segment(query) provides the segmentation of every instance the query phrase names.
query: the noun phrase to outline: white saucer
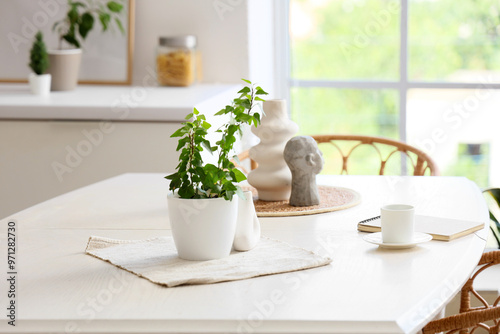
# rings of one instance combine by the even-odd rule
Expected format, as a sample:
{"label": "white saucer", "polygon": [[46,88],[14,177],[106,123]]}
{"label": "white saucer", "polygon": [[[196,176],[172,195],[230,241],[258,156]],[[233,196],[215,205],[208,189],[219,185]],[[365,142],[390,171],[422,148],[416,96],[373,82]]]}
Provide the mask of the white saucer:
{"label": "white saucer", "polygon": [[362,238],[366,241],[378,245],[383,248],[400,249],[411,248],[416,246],[417,244],[429,241],[433,238],[431,235],[425,233],[417,232],[414,233],[413,241],[408,243],[384,243],[382,240],[382,232],[378,232],[376,233],[370,233]]}

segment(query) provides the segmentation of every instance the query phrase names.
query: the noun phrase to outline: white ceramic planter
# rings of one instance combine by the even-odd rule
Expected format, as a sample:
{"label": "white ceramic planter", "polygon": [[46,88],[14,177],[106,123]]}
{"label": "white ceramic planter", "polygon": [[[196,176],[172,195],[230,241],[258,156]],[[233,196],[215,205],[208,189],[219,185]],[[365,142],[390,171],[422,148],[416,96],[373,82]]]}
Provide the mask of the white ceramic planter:
{"label": "white ceramic planter", "polygon": [[168,194],[168,209],[173,238],[180,258],[187,260],[197,260],[195,261],[217,259],[229,256],[235,235],[238,210],[238,199],[236,195],[231,202],[222,198],[204,199],[182,199],[173,194]]}
{"label": "white ceramic planter", "polygon": [[52,78],[51,91],[66,91],[75,89],[77,84],[80,67],[82,50],[80,49],[69,49],[65,50],[51,50],[48,52],[50,65],[48,69],[48,73],[52,74]]}
{"label": "white ceramic planter", "polygon": [[51,76],[50,74],[46,74],[38,75],[34,73],[30,73],[29,78],[29,84],[32,94],[41,96],[45,96],[49,95],[51,86]]}

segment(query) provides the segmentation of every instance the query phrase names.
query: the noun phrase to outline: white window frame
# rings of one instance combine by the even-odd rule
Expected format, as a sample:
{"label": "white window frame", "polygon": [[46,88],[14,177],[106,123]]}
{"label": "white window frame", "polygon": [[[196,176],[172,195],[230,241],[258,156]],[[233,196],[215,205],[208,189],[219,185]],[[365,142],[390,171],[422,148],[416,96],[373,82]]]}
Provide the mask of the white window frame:
{"label": "white window frame", "polygon": [[290,55],[289,22],[289,0],[275,0],[275,81],[276,83],[275,88],[276,96],[290,100],[290,91],[292,87],[317,87],[334,88],[357,89],[374,89],[378,90],[387,89],[393,89],[399,91],[399,141],[407,142],[407,95],[409,90],[417,88],[426,89],[500,89],[500,84],[496,83],[477,83],[435,82],[409,81],[408,76],[408,8],[409,0],[399,0],[401,4],[400,21],[400,55],[399,80],[391,81],[363,80],[301,80],[291,78]]}

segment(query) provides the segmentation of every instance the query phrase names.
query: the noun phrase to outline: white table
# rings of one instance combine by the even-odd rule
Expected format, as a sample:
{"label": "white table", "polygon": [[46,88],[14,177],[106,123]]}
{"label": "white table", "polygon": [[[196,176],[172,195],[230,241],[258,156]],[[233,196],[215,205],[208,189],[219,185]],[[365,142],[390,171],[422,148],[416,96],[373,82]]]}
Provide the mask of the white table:
{"label": "white table", "polygon": [[[418,214],[488,222],[487,208],[476,185],[465,178],[451,177],[411,177],[343,176],[319,177],[319,183],[348,187],[362,194],[362,204],[346,210],[310,216],[282,218],[261,218],[263,234],[334,258],[330,265],[310,270],[217,284],[166,288],[156,285],[84,253],[88,238],[93,235],[122,239],[138,239],[170,235],[166,203],[168,185],[162,174],[125,174],[72,192],[27,209],[2,221],[0,234],[2,242],[1,268],[7,272],[5,241],[8,221],[15,219],[17,223],[17,327],[9,326],[4,316],[0,326],[2,333],[172,333],[415,333],[439,312],[466,280],[478,261],[485,245],[486,229],[450,242],[431,241],[412,249],[400,250],[385,250],[361,240],[364,234],[356,230],[357,221],[377,214],[380,205],[397,202],[416,205]],[[0,290],[4,311],[5,307],[6,280],[2,278]]]}

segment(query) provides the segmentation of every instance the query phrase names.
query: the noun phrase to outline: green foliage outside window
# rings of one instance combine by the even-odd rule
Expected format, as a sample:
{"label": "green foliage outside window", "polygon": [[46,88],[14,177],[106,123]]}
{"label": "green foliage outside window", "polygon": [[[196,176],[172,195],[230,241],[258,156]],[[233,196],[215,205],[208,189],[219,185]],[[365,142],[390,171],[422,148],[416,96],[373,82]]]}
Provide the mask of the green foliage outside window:
{"label": "green foliage outside window", "polygon": [[[339,0],[323,1],[291,0],[291,78],[302,80],[356,80],[399,81],[400,33],[400,0]],[[500,2],[496,0],[466,0],[458,2],[451,0],[409,0],[408,45],[408,79],[417,81],[474,82],[480,80],[490,82],[489,74],[500,74]],[[399,139],[399,90],[388,90],[291,87],[291,116],[299,125],[301,134],[341,133],[346,134],[364,134]],[[442,174],[464,175],[485,186],[488,181],[488,165],[474,163],[469,156],[463,155],[463,148],[459,148],[457,164],[441,169]],[[486,161],[492,152],[485,152]]]}

